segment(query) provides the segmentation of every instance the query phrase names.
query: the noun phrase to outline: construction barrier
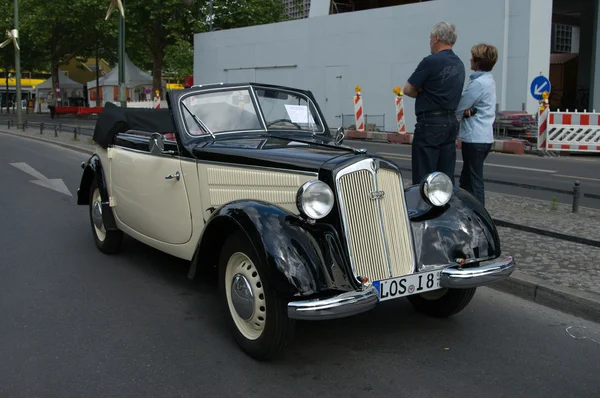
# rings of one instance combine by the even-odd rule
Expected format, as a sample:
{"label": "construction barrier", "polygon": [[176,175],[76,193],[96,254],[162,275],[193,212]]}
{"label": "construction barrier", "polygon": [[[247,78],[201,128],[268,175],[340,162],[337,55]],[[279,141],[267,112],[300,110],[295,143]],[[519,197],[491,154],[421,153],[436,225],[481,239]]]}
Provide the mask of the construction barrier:
{"label": "construction barrier", "polygon": [[543,98],[540,102],[540,107],[538,119],[538,135],[537,144],[538,150],[546,150],[547,141],[548,125],[549,108],[549,104],[548,99],[549,95],[548,91],[543,93]]}
{"label": "construction barrier", "polygon": [[357,94],[354,97],[355,120],[356,130],[359,131],[365,131],[365,126],[363,114],[363,103],[361,93],[361,89],[358,85],[355,89]]}
{"label": "construction barrier", "polygon": [[585,112],[571,111],[570,110],[551,112],[546,109],[544,116],[540,112],[538,143],[538,149],[550,151],[589,152],[600,152],[600,114],[595,111],[591,112],[583,111]]}
{"label": "construction barrier", "polygon": [[397,129],[398,133],[402,134],[406,134],[406,128],[404,116],[403,93],[401,87],[395,86],[393,91],[396,95],[395,99],[396,119]]}

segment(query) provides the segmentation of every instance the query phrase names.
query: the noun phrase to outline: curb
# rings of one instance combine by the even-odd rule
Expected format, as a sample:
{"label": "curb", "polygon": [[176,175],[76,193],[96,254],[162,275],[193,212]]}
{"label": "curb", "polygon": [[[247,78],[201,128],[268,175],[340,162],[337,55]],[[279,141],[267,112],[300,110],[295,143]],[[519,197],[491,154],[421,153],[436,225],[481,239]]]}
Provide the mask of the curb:
{"label": "curb", "polygon": [[73,150],[85,153],[91,155],[95,152],[91,149],[87,149],[77,145],[60,142],[53,140],[39,137],[35,137],[23,134],[16,133],[3,130],[0,130],[0,133],[17,137],[25,138],[58,146],[60,146],[64,148]]}
{"label": "curb", "polygon": [[[600,298],[590,293],[578,291],[574,289],[560,286],[550,283],[538,278],[530,276],[516,270],[510,277],[502,281],[486,286],[493,289],[519,297],[553,309],[568,313],[582,318],[596,322],[600,322]],[[26,138],[59,146],[88,154],[94,154],[91,150],[67,143],[63,143],[39,137],[34,137],[6,131],[0,130],[0,133],[20,137]],[[386,135],[386,133],[374,133],[368,132],[372,134]]]}
{"label": "curb", "polygon": [[[408,133],[402,134],[396,133],[374,132],[366,131],[346,130],[346,138],[350,139],[377,142],[382,142],[394,144],[398,144],[411,145],[413,141],[413,133]],[[525,140],[520,140],[512,139],[510,140],[495,140],[492,147],[492,152],[508,153],[518,155],[523,155],[526,153],[525,148]],[[462,144],[459,140],[457,143],[457,149],[461,149]]]}
{"label": "curb", "polygon": [[519,297],[553,309],[596,322],[600,322],[600,297],[590,293],[584,292],[550,283],[538,278],[530,276],[516,270],[510,277],[502,281],[486,286],[493,289]]}

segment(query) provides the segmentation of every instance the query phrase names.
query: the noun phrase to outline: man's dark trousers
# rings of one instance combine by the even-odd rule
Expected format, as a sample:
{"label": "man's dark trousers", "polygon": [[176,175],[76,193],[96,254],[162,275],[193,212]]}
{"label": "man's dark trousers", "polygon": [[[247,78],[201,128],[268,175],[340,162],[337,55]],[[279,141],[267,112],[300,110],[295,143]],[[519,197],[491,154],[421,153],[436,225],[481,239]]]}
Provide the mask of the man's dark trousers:
{"label": "man's dark trousers", "polygon": [[483,177],[483,171],[484,161],[491,150],[492,144],[482,143],[470,143],[462,142],[462,150],[463,166],[459,183],[461,187],[469,192],[485,206],[484,182]]}
{"label": "man's dark trousers", "polygon": [[424,177],[428,174],[435,171],[443,172],[448,175],[454,185],[454,177],[456,158],[456,140],[459,128],[459,122],[453,112],[448,112],[445,115],[436,113],[431,115],[424,115],[418,116],[412,143],[412,168],[413,184],[419,184]]}

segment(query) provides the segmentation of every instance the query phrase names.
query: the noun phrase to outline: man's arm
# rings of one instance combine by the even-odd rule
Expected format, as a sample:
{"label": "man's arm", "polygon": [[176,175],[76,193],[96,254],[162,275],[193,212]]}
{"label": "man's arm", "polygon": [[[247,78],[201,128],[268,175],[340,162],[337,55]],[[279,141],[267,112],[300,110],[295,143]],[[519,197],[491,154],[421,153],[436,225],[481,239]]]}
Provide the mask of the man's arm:
{"label": "man's arm", "polygon": [[403,89],[404,95],[410,96],[408,97],[416,98],[421,90],[416,88],[412,84],[407,81]]}
{"label": "man's arm", "polygon": [[404,87],[404,94],[410,96],[408,97],[416,98],[422,90],[423,85],[429,76],[428,57],[422,59],[416,69],[407,81]]}

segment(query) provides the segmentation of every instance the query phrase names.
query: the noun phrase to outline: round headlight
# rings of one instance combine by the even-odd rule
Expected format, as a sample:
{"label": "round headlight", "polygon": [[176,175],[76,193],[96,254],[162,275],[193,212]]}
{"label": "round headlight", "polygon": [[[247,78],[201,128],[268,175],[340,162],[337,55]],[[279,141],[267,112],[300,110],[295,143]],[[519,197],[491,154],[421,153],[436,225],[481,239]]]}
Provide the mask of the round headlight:
{"label": "round headlight", "polygon": [[453,191],[453,185],[451,180],[445,173],[439,172],[433,172],[424,178],[421,184],[421,191],[424,199],[430,204],[434,206],[444,206],[451,199]]}
{"label": "round headlight", "polygon": [[306,182],[300,188],[297,195],[297,206],[299,211],[306,216],[313,219],[320,219],[328,215],[331,210],[332,210],[334,202],[334,196],[332,191],[326,183],[316,180]]}

